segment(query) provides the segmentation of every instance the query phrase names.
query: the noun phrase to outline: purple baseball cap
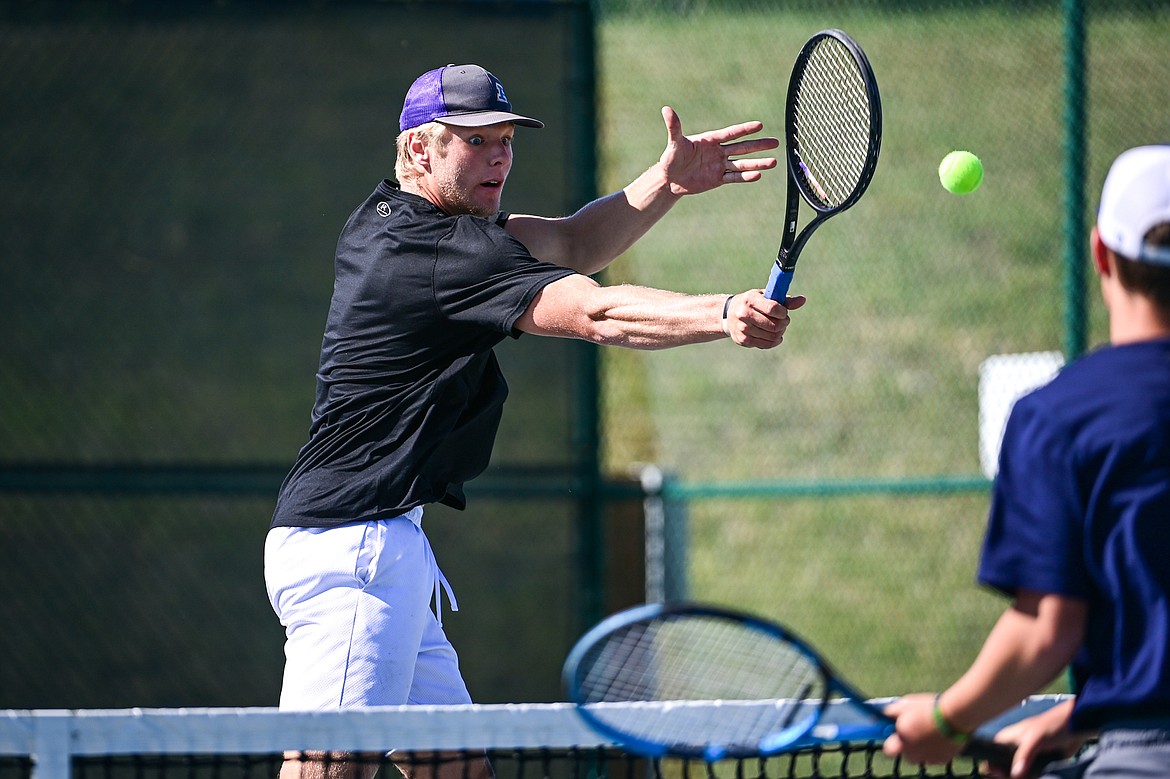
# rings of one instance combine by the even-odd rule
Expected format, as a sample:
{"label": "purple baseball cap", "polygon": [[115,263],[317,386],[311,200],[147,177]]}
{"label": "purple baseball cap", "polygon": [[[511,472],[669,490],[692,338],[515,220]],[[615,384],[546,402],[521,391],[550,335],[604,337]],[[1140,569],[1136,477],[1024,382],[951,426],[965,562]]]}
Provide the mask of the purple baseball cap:
{"label": "purple baseball cap", "polygon": [[511,105],[499,80],[491,73],[478,65],[450,65],[429,71],[418,78],[408,90],[400,118],[400,132],[433,121],[464,127],[478,127],[507,122],[529,127],[540,128],[544,126],[540,121],[513,113]]}

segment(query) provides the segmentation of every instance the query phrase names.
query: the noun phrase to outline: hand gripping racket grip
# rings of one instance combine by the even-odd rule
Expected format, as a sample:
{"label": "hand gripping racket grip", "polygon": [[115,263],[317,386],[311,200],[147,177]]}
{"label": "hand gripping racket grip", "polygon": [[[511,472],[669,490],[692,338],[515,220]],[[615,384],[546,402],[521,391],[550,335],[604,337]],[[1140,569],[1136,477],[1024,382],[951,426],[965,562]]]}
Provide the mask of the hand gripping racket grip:
{"label": "hand gripping racket grip", "polygon": [[773,301],[784,302],[787,298],[787,293],[795,271],[784,271],[777,260],[773,265],[767,285],[764,291],[765,296]]}

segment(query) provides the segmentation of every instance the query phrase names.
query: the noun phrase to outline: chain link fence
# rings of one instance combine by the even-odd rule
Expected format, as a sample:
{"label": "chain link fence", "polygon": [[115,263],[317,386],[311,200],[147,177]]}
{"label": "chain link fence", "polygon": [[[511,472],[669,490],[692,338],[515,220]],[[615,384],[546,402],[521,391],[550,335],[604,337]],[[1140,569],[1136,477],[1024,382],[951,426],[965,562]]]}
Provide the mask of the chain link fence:
{"label": "chain link fence", "polygon": [[[716,0],[613,0],[599,25],[603,186],[617,188],[653,159],[664,142],[658,106],[673,104],[689,132],[760,118],[772,134],[781,135],[788,74],[803,40],[822,28],[842,28],[862,44],[875,71],[883,99],[884,139],[877,174],[859,205],[822,225],[802,253],[792,290],[808,296],[780,349],[760,354],[722,343],[652,354],[604,352],[605,463],[617,473],[649,461],[673,476],[662,492],[689,515],[689,594],[763,612],[809,633],[864,689],[885,695],[946,684],[970,661],[1005,602],[975,586],[974,574],[988,500],[988,480],[980,464],[980,377],[982,364],[994,355],[1076,352],[1107,340],[1102,306],[1088,272],[1087,233],[1107,166],[1124,147],[1170,140],[1170,5],[1165,2],[720,2]],[[693,292],[734,292],[763,285],[779,240],[785,197],[784,177],[775,171],[762,182],[686,199],[612,271],[611,279]],[[987,172],[981,190],[959,197],[942,190],[937,165],[954,148],[979,155]],[[1084,57],[1084,82],[1067,76]],[[1085,167],[1081,175],[1068,161],[1080,157]]]}
{"label": "chain link fence", "polygon": [[[778,135],[789,67],[804,39],[824,27],[844,28],[864,46],[882,88],[886,132],[877,175],[861,204],[819,229],[801,259],[793,291],[809,296],[780,350],[756,354],[722,343],[657,353],[601,351],[602,472],[619,482],[651,462],[663,469],[665,515],[687,508],[689,594],[776,616],[807,634],[865,691],[883,695],[943,685],[968,662],[1003,603],[972,584],[988,491],[980,466],[979,369],[992,355],[1069,351],[1081,326],[1087,347],[1105,341],[1104,315],[1089,282],[1082,307],[1065,260],[1082,248],[1106,166],[1126,146],[1170,140],[1170,6],[1168,2],[745,2],[646,0],[402,3],[71,3],[26,1],[0,9],[0,199],[0,325],[5,337],[0,365],[0,707],[271,705],[279,683],[281,632],[264,598],[260,550],[277,484],[305,436],[336,235],[348,211],[391,166],[391,121],[410,78],[440,62],[480,61],[502,77],[516,103],[555,123],[520,140],[506,207],[515,211],[572,211],[593,189],[592,93],[596,76],[600,190],[618,189],[658,157],[665,138],[658,107],[670,103],[692,133],[755,117]],[[575,346],[524,338],[500,354],[514,391],[493,465],[468,513],[429,512],[428,529],[465,610],[447,622],[478,700],[545,700],[557,697],[557,662],[581,626],[573,617],[584,588],[629,589],[637,518],[608,512],[604,560],[590,518],[593,376]],[[785,181],[774,171],[762,182],[687,199],[607,273],[607,279],[695,292],[735,292],[764,283],[779,240]],[[941,190],[934,168],[955,147],[979,154],[988,174],[979,192],[958,198]],[[1068,117],[1069,12],[1084,28],[1085,118]],[[1084,137],[1084,178],[1068,180],[1068,137]],[[1069,202],[1085,224],[1070,233]]]}
{"label": "chain link fence", "polygon": [[[351,210],[392,170],[401,99],[416,75],[450,62],[484,62],[508,85],[511,98],[556,129],[525,138],[534,162],[517,165],[508,186],[511,209],[573,209],[593,194],[592,13],[587,3],[187,2],[28,2],[0,7],[0,371],[0,708],[276,705],[283,663],[283,631],[266,600],[261,553],[277,490],[308,432],[320,342],[332,290],[334,242]],[[427,531],[465,610],[446,623],[478,700],[549,700],[559,695],[559,661],[579,629],[578,515],[576,421],[583,364],[581,343],[523,338],[498,350],[514,391],[490,473],[471,488],[471,511],[427,510]],[[530,41],[523,51],[501,52],[498,42],[512,36]],[[499,626],[508,624],[517,646],[501,651]],[[545,65],[531,73],[529,56]]]}

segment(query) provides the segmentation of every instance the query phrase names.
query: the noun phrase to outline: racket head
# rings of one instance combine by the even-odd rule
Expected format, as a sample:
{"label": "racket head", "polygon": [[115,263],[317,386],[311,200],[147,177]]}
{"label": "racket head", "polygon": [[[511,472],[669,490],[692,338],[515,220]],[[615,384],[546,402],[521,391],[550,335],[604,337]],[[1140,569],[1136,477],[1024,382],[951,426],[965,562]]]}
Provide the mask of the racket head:
{"label": "racket head", "polygon": [[778,259],[785,270],[791,271],[804,242],[820,222],[853,206],[865,192],[876,169],[882,140],[882,110],[879,90],[871,65],[859,44],[846,33],[836,28],[817,32],[806,42],[797,56],[789,82],[785,111],[785,137],[786,161],[790,183],[817,214],[797,239],[795,228],[796,199],[790,195],[788,210],[789,222]]}
{"label": "racket head", "polygon": [[650,757],[670,756],[708,760],[776,754],[800,742],[820,720],[834,687],[828,667],[806,643],[784,628],[748,614],[697,604],[648,604],[613,615],[585,634],[568,654],[563,673],[566,692],[587,724],[637,754]]}

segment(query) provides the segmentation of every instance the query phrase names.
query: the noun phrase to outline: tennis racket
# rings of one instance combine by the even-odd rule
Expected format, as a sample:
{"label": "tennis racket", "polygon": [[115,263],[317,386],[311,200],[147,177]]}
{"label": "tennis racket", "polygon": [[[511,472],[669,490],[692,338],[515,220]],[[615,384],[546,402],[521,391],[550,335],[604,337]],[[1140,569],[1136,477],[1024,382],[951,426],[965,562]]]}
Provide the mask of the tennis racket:
{"label": "tennis racket", "polygon": [[[696,604],[647,604],[612,615],[584,635],[569,653],[563,673],[567,694],[585,723],[631,752],[646,757],[698,758],[711,762],[726,758],[768,756],[829,742],[885,740],[894,730],[893,721],[841,679],[809,645],[785,628],[748,614]],[[964,750],[966,756],[1008,769],[1014,747],[972,738]],[[834,722],[821,720],[834,697],[853,710],[847,718],[835,711]]]}
{"label": "tennis racket", "polygon": [[[785,301],[799,255],[812,233],[827,219],[855,205],[867,188],[877,166],[882,134],[882,115],[878,86],[871,67],[861,47],[843,31],[829,28],[812,36],[801,49],[790,76],[785,109],[785,133],[788,180],[785,226],[777,257],[765,290],[768,299]],[[811,221],[797,234],[801,197],[816,211]]]}

